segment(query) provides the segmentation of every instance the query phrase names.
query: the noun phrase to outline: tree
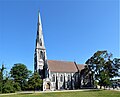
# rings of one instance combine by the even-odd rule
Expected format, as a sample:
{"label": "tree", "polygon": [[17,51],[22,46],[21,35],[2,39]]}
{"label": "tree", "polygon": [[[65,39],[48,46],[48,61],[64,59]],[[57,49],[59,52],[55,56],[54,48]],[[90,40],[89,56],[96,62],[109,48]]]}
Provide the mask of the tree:
{"label": "tree", "polygon": [[14,83],[13,85],[13,80],[6,78],[3,83],[4,83],[2,91],[2,93],[14,93],[15,92]]}
{"label": "tree", "polygon": [[19,83],[18,82],[14,82],[13,85],[13,86],[15,89],[15,91],[21,91],[21,88]]}
{"label": "tree", "polygon": [[4,74],[3,73],[5,69],[4,65],[2,63],[2,68],[0,70],[0,91],[2,94],[3,84],[3,76]]}
{"label": "tree", "polygon": [[116,76],[120,77],[120,70],[119,72],[120,66],[120,58],[114,58],[113,61],[114,66],[114,70],[115,76]]}
{"label": "tree", "polygon": [[111,84],[110,79],[111,79],[116,76],[118,75],[118,69],[116,64],[115,62],[117,61],[113,62],[112,58],[111,60],[112,54],[107,52],[108,51],[97,51],[91,58],[86,61],[87,66],[86,70],[89,74],[91,71],[92,76],[92,80],[91,82],[94,86],[94,81],[98,81],[98,83],[100,86],[104,86],[105,87],[110,85]]}
{"label": "tree", "polygon": [[13,82],[10,78],[9,80],[9,76],[5,75],[7,76],[4,76],[4,70],[6,69],[3,64],[2,67],[0,70],[0,92],[3,93],[11,93],[15,92],[15,90],[13,86]]}
{"label": "tree", "polygon": [[24,86],[26,82],[27,78],[28,80],[29,75],[29,71],[25,65],[20,63],[16,64],[13,64],[15,65],[11,68],[10,72],[11,76],[14,80],[15,83],[20,83],[17,85],[20,85],[21,89],[24,90]]}
{"label": "tree", "polygon": [[39,74],[37,72],[33,73],[33,75],[29,78],[28,83],[28,85],[30,90],[35,90],[33,91],[37,90],[40,90],[42,85],[42,79],[41,79]]}

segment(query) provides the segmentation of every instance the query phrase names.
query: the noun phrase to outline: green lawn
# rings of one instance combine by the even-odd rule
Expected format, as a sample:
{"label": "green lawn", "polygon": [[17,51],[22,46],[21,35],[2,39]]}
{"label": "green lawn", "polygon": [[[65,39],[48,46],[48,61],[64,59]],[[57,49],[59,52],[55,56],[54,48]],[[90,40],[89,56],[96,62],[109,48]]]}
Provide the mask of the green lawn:
{"label": "green lawn", "polygon": [[56,92],[52,93],[40,93],[26,94],[21,94],[7,95],[3,95],[5,96],[1,95],[0,96],[1,97],[120,97],[120,92],[118,91],[113,91],[105,90],[101,90],[99,91],[84,91],[70,92],[58,92],[54,93]]}

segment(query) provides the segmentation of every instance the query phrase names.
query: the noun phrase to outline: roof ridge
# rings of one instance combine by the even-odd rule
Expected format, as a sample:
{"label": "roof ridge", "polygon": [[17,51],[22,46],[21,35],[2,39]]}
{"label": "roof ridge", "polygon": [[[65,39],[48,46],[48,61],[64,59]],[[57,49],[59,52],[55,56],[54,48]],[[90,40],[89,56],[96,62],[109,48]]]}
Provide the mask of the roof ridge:
{"label": "roof ridge", "polygon": [[50,61],[54,61],[65,62],[70,62],[74,63],[74,61],[70,61],[62,60],[47,60]]}

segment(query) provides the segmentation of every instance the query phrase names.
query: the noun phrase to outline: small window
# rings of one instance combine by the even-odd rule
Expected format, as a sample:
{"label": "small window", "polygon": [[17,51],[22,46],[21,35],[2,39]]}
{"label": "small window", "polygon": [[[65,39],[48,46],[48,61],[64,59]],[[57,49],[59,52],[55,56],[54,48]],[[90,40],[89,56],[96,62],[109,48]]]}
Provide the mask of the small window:
{"label": "small window", "polygon": [[40,46],[42,46],[42,42],[40,38]]}
{"label": "small window", "polygon": [[43,59],[43,53],[44,52],[40,51],[40,59]]}
{"label": "small window", "polygon": [[55,75],[53,75],[52,78],[52,82],[55,82]]}
{"label": "small window", "polygon": [[78,82],[78,75],[76,75],[76,76],[75,79],[76,77],[76,82]]}
{"label": "small window", "polygon": [[76,83],[76,75],[74,75],[74,79]]}
{"label": "small window", "polygon": [[70,75],[68,75],[68,81],[70,81]]}
{"label": "small window", "polygon": [[61,74],[60,79],[60,81],[63,82],[63,76]]}

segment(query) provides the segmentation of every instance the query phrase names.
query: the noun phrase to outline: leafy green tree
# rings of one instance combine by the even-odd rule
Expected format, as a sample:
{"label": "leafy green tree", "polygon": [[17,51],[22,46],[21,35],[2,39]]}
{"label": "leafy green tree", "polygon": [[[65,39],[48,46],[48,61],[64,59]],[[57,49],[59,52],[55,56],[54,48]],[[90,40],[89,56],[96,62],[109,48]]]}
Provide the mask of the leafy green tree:
{"label": "leafy green tree", "polygon": [[100,86],[104,86],[105,87],[110,85],[111,84],[110,79],[111,79],[116,76],[118,76],[118,68],[117,68],[118,66],[116,62],[118,61],[115,61],[111,60],[112,54],[107,52],[108,51],[97,51],[91,58],[86,61],[87,66],[86,69],[87,73],[88,71],[89,77],[91,73],[92,77],[92,81],[91,82],[94,87],[94,81],[98,81],[98,83]]}
{"label": "leafy green tree", "polygon": [[114,58],[113,61],[114,67],[113,71],[114,69],[114,75],[120,77],[120,70],[119,72],[120,68],[120,58]]}
{"label": "leafy green tree", "polygon": [[2,91],[2,93],[14,93],[15,91],[15,89],[13,85],[14,85],[13,82],[13,80],[6,78],[3,83],[4,83]]}
{"label": "leafy green tree", "polygon": [[[14,84],[13,85],[13,80],[9,79],[9,78],[6,73],[6,76],[4,76],[4,72],[6,68],[5,68],[3,64],[2,67],[0,70],[0,89],[1,93],[11,93],[15,92],[15,90],[13,86]],[[6,72],[7,72],[7,71],[6,70]]]}
{"label": "leafy green tree", "polygon": [[20,83],[16,82],[14,82],[13,86],[15,89],[15,91],[21,91]]}
{"label": "leafy green tree", "polygon": [[0,68],[0,93],[2,93],[3,85],[3,76],[4,74],[3,73],[5,69],[4,65],[2,63],[2,68]]}
{"label": "leafy green tree", "polygon": [[12,78],[14,79],[15,83],[20,83],[17,85],[20,85],[21,89],[24,90],[24,86],[29,76],[29,71],[25,65],[20,63],[16,64],[13,64],[15,65],[11,68],[10,73]]}
{"label": "leafy green tree", "polygon": [[41,90],[42,83],[42,79],[41,79],[39,74],[36,72],[34,73],[33,74],[29,79],[28,82],[29,89],[32,90]]}

